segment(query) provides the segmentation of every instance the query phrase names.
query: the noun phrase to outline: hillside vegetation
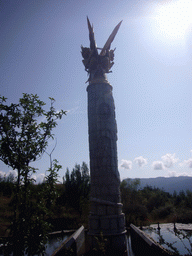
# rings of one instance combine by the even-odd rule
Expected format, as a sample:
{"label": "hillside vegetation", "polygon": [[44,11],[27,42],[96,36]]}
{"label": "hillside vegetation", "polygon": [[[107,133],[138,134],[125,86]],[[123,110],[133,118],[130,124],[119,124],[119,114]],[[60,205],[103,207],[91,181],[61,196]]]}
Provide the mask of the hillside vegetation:
{"label": "hillside vegetation", "polygon": [[[124,180],[121,184],[121,195],[123,206],[123,212],[125,213],[127,226],[131,223],[138,225],[161,222],[173,222],[192,223],[192,191],[187,191],[185,192],[181,190],[179,193],[175,192],[171,194],[155,187],[147,186],[141,189],[140,186],[140,179],[129,181],[128,183]],[[46,199],[46,194],[41,202],[42,206],[52,211],[50,215],[45,216],[48,222],[52,224],[50,231],[56,230],[77,228],[83,223],[87,228],[89,209],[90,177],[87,165],[84,163],[81,165],[76,165],[72,171],[67,170],[65,175],[63,184],[56,184],[55,187],[56,198],[51,202]],[[0,236],[4,236],[8,235],[10,225],[13,214],[13,208],[14,178],[10,176],[8,178],[0,177]],[[38,196],[46,185],[46,183],[36,185],[31,183],[31,201],[35,202],[39,200]]]}
{"label": "hillside vegetation", "polygon": [[[32,206],[40,209],[40,211],[37,215],[51,225],[48,229],[49,232],[57,230],[71,229],[75,229],[83,223],[87,227],[87,222],[89,210],[89,203],[90,181],[89,171],[87,165],[83,162],[81,166],[77,164],[70,173],[68,169],[65,175],[63,184],[54,184],[54,188],[46,189],[49,184],[46,180],[42,183],[37,185],[38,184],[30,183],[29,194],[29,201]],[[14,214],[14,196],[16,185],[15,178],[11,175],[7,177],[0,177],[0,237],[7,236],[9,235],[10,228],[11,224]]]}
{"label": "hillside vegetation", "polygon": [[182,189],[178,194],[176,191],[172,194],[168,193],[161,189],[150,186],[147,186],[139,190],[140,184],[140,180],[136,179],[128,182],[124,181],[121,184],[121,193],[123,206],[123,210],[126,216],[126,222],[128,226],[131,222],[137,225],[148,224],[152,222],[175,222],[188,223],[192,222],[192,192],[188,189],[185,193]]}

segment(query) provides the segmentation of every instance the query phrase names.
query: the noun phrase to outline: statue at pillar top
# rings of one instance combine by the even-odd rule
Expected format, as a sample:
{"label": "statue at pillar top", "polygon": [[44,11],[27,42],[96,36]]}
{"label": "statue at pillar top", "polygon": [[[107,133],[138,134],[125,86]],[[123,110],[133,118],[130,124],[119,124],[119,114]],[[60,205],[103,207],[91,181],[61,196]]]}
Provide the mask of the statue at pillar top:
{"label": "statue at pillar top", "polygon": [[[92,83],[97,83],[99,82],[108,83],[107,79],[105,74],[111,72],[110,70],[114,63],[113,61],[114,59],[114,54],[115,48],[114,50],[110,50],[110,48],[111,44],[115,37],[122,22],[122,21],[116,26],[111,34],[108,39],[103,48],[97,48],[94,36],[93,25],[92,27],[89,20],[87,16],[88,29],[89,29],[90,48],[81,46],[81,51],[83,59],[83,63],[85,67],[85,69],[89,74],[89,78],[87,82]],[[99,55],[98,50],[102,50],[101,51]]]}

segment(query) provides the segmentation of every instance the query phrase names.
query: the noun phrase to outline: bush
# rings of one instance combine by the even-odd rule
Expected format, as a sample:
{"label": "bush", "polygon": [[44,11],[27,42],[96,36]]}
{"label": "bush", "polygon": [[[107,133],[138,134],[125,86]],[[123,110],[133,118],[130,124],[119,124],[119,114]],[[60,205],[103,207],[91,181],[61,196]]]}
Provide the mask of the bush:
{"label": "bush", "polygon": [[173,214],[173,207],[171,206],[167,206],[165,207],[161,207],[157,209],[154,209],[151,213],[152,218],[155,219],[164,219],[168,217],[169,215]]}

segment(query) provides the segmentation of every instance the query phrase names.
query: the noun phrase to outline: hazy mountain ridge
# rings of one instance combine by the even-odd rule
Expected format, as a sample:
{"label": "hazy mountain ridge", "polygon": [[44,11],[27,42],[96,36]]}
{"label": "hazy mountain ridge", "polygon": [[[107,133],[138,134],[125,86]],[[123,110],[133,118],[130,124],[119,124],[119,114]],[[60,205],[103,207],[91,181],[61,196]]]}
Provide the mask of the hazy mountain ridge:
{"label": "hazy mountain ridge", "polygon": [[[140,184],[139,188],[141,188],[141,189],[148,185],[149,186],[155,187],[161,189],[162,189],[166,192],[173,193],[175,190],[178,194],[181,190],[185,191],[189,190],[192,191],[192,177],[188,176],[181,176],[177,177],[166,177],[148,178],[139,178],[140,182]],[[136,180],[134,179],[125,179],[127,182]]]}

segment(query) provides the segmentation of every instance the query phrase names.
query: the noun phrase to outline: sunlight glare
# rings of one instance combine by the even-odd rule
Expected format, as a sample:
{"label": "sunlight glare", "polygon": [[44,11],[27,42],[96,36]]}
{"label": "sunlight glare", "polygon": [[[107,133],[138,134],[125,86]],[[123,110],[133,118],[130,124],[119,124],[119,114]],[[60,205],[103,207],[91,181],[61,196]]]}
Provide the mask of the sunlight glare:
{"label": "sunlight glare", "polygon": [[192,1],[190,0],[179,0],[173,1],[175,0],[171,1],[170,1],[158,6],[155,11],[155,15],[156,27],[158,34],[170,40],[177,40],[185,39],[186,34],[189,28],[192,23]]}

